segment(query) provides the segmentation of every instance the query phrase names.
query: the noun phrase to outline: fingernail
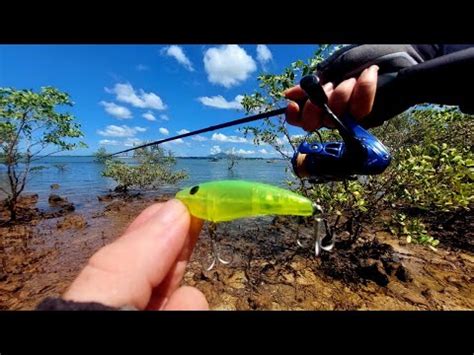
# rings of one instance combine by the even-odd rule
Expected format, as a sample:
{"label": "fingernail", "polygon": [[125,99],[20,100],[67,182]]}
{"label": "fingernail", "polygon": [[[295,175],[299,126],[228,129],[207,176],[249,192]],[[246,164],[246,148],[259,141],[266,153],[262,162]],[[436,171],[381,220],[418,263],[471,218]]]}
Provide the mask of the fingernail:
{"label": "fingernail", "polygon": [[373,72],[375,71],[376,73],[380,68],[376,65],[374,65],[370,67],[369,70]]}
{"label": "fingernail", "polygon": [[323,87],[325,91],[329,91],[333,90],[334,86],[335,85],[331,82],[329,82],[325,84],[324,83]]}
{"label": "fingernail", "polygon": [[168,200],[153,217],[156,221],[157,218],[161,223],[166,224],[170,224],[181,218],[185,213],[188,213],[186,208],[183,203],[176,199]]}

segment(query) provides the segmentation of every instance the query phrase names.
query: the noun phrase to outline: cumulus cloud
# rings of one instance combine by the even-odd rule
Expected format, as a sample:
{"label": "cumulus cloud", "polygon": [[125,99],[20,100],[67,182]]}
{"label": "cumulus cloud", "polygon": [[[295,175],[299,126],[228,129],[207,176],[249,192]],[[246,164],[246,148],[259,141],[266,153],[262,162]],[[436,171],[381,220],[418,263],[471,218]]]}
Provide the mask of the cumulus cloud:
{"label": "cumulus cloud", "polygon": [[144,117],[146,120],[151,121],[156,121],[156,118],[151,111],[149,111],[145,113],[141,116]]}
{"label": "cumulus cloud", "polygon": [[164,135],[169,135],[169,130],[165,128],[161,127],[160,126],[159,131],[160,133]]}
{"label": "cumulus cloud", "polygon": [[247,143],[247,139],[243,137],[233,136],[228,136],[224,134],[220,133],[214,133],[211,138],[214,141],[228,142],[235,143]]}
{"label": "cumulus cloud", "polygon": [[226,152],[226,153],[230,154],[239,155],[246,155],[255,154],[255,151],[253,150],[235,149],[235,147],[234,147]]}
{"label": "cumulus cloud", "polygon": [[168,121],[169,119],[169,117],[165,114],[161,114],[160,117],[161,120]]}
{"label": "cumulus cloud", "polygon": [[162,144],[164,145],[180,144],[182,144],[184,143],[183,139],[177,139],[172,141],[164,143]]}
{"label": "cumulus cloud", "polygon": [[99,141],[99,144],[102,145],[108,145],[115,146],[119,144],[120,143],[116,140],[113,140],[103,139]]}
{"label": "cumulus cloud", "polygon": [[227,88],[240,84],[248,78],[256,69],[256,64],[254,60],[244,49],[237,45],[223,45],[218,47],[213,47],[206,50],[203,58],[205,70],[208,76],[209,81],[214,84],[221,85]]}
{"label": "cumulus cloud", "polygon": [[111,89],[105,88],[105,91],[116,95],[116,100],[122,102],[130,104],[135,107],[141,108],[145,108],[158,110],[162,110],[166,109],[166,106],[158,95],[152,92],[148,93],[141,89],[137,92],[130,83],[118,83]]}
{"label": "cumulus cloud", "polygon": [[197,135],[190,138],[193,140],[202,142],[203,141],[207,141],[207,138],[203,136],[199,135]]}
{"label": "cumulus cloud", "polygon": [[131,111],[127,108],[116,104],[111,102],[101,101],[100,104],[104,107],[106,112],[112,116],[117,118],[120,119],[131,119],[132,115]]}
{"label": "cumulus cloud", "polygon": [[212,155],[217,154],[222,152],[222,151],[220,147],[221,146],[215,145],[211,147],[210,152]]}
{"label": "cumulus cloud", "polygon": [[139,145],[140,145],[144,142],[143,141],[137,138],[128,138],[123,142],[124,146],[129,147],[133,147]]}
{"label": "cumulus cloud", "polygon": [[263,148],[259,150],[260,153],[265,155],[269,153],[268,152],[266,149]]}
{"label": "cumulus cloud", "polygon": [[181,135],[181,134],[185,134],[190,132],[191,131],[184,129],[182,129],[176,132]]}
{"label": "cumulus cloud", "polygon": [[243,95],[238,95],[231,101],[227,101],[223,96],[219,95],[216,96],[208,97],[207,96],[203,97],[199,97],[198,99],[203,105],[216,108],[223,109],[238,109],[238,110],[242,109],[242,105],[241,103],[243,99]]}
{"label": "cumulus cloud", "polygon": [[131,137],[135,136],[138,132],[145,132],[146,128],[135,126],[137,127],[130,127],[126,125],[119,126],[113,125],[110,125],[106,126],[105,130],[99,130],[96,132],[100,135],[108,137]]}
{"label": "cumulus cloud", "polygon": [[139,64],[136,66],[136,70],[139,71],[145,71],[149,70],[149,67],[145,65],[141,64]]}
{"label": "cumulus cloud", "polygon": [[186,56],[182,47],[176,45],[172,45],[168,47],[167,47],[162,50],[162,54],[163,53],[174,58],[189,71],[194,71],[193,65],[192,64],[188,57]]}
{"label": "cumulus cloud", "polygon": [[263,67],[265,64],[272,60],[272,54],[268,47],[265,45],[257,45],[257,59]]}

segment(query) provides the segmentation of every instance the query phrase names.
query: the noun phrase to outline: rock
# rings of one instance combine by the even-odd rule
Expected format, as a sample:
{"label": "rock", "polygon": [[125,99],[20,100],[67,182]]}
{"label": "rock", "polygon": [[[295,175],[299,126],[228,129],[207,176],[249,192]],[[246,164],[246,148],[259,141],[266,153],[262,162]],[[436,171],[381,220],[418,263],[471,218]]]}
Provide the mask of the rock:
{"label": "rock", "polygon": [[71,229],[82,229],[86,227],[87,223],[84,217],[81,216],[76,214],[77,215],[70,215],[63,218],[63,220],[59,221],[57,224],[57,228],[60,229],[64,230]]}
{"label": "rock", "polygon": [[298,284],[307,286],[311,285],[315,285],[317,282],[318,281],[315,275],[312,271],[307,270],[303,270],[301,273],[301,276],[297,277],[296,281]]}
{"label": "rock", "polygon": [[120,201],[118,200],[112,202],[108,205],[105,207],[105,211],[110,212],[112,211],[117,212],[121,210],[126,204],[124,201]]}
{"label": "rock", "polygon": [[25,208],[35,206],[38,201],[38,194],[31,194],[29,195],[21,195],[18,200],[17,205],[17,206],[21,208],[21,207]]}
{"label": "rock", "polygon": [[244,272],[242,271],[238,271],[234,273],[226,280],[226,284],[233,288],[237,289],[241,289],[245,288],[246,283],[247,279]]}
{"label": "rock", "polygon": [[68,198],[63,198],[58,195],[54,194],[51,194],[48,199],[48,203],[53,206],[60,206],[65,203],[68,202],[67,199]]}
{"label": "rock", "polygon": [[56,183],[51,185],[50,184],[50,188],[53,190],[56,190],[60,188],[60,185]]}
{"label": "rock", "polygon": [[51,207],[58,207],[62,210],[58,212],[60,213],[59,214],[55,212],[52,213],[51,217],[57,217],[62,215],[68,212],[71,212],[75,210],[74,204],[68,201],[67,198],[60,197],[60,196],[55,194],[51,194],[48,199],[48,201]]}
{"label": "rock", "polygon": [[383,264],[380,260],[370,259],[362,260],[361,259],[358,273],[362,277],[371,280],[375,282],[381,286],[386,286],[389,282],[389,277],[386,272],[384,268]]}
{"label": "rock", "polygon": [[113,198],[112,194],[108,194],[104,195],[101,195],[97,196],[98,200],[101,202],[105,202],[112,201],[113,199]]}

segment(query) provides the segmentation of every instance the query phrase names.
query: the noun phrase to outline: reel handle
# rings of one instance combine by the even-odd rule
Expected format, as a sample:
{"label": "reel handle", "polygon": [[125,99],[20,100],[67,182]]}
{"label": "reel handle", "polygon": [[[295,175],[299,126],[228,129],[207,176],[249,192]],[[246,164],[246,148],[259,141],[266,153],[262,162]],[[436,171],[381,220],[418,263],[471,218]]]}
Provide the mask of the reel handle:
{"label": "reel handle", "polygon": [[304,90],[308,97],[311,102],[322,109],[334,122],[339,132],[346,143],[351,144],[358,144],[358,140],[356,139],[354,131],[338,118],[331,110],[328,105],[328,98],[324,90],[318,77],[314,74],[310,74],[303,77],[300,81],[300,87]]}

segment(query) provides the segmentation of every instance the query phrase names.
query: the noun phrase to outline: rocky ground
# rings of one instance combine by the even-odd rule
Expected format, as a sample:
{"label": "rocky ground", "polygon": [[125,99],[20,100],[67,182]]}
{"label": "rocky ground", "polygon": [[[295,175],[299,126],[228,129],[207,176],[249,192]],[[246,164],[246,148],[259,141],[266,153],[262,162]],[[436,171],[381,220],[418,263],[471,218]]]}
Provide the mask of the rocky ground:
{"label": "rocky ground", "polygon": [[[218,226],[219,245],[225,258],[232,259],[231,265],[219,265],[210,271],[206,271],[211,253],[210,242],[206,227],[202,232],[183,282],[199,288],[207,297],[212,309],[246,310],[254,309],[315,310],[417,310],[443,310],[474,309],[474,287],[472,281],[474,273],[473,218],[469,214],[455,220],[441,219],[431,221],[431,233],[441,241],[436,250],[419,245],[407,244],[386,232],[382,226],[373,226],[363,232],[357,241],[350,243],[348,233],[338,236],[335,249],[316,259],[311,251],[311,226],[297,226],[295,219],[269,217],[236,221]],[[44,297],[61,295],[94,252],[120,235],[126,227],[147,205],[170,197],[153,198],[137,196],[126,199],[101,195],[99,208],[77,213],[73,204],[59,196],[50,197],[51,209],[45,212],[34,208],[37,198],[33,196],[23,199],[20,223],[13,225],[2,224],[0,228],[1,241],[0,250],[0,309],[33,309]],[[302,237],[306,237],[307,247],[297,246],[296,228]],[[0,215],[4,219],[7,213],[3,211]]]}

